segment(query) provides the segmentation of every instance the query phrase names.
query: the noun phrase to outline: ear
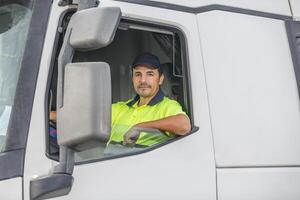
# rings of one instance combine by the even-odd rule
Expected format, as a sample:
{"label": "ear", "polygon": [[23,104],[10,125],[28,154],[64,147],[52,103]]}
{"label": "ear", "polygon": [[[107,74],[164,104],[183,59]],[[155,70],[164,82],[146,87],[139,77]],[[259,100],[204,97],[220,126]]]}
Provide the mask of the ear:
{"label": "ear", "polygon": [[159,85],[162,85],[163,83],[164,78],[164,74],[161,74],[159,82]]}

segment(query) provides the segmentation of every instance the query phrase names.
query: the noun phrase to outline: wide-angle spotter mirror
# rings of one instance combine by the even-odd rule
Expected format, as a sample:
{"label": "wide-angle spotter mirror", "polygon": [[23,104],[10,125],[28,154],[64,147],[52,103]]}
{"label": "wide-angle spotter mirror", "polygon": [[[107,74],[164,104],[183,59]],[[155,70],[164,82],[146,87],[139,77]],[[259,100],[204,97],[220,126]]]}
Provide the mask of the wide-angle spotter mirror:
{"label": "wide-angle spotter mirror", "polygon": [[101,8],[94,8],[83,10],[78,12],[73,15],[70,22],[72,30],[70,38],[70,44],[74,49],[83,51],[87,51],[101,48],[106,46],[110,44],[113,39],[121,18],[121,13],[120,8],[114,7],[105,7]]}
{"label": "wide-angle spotter mirror", "polygon": [[63,98],[64,106],[58,109],[57,114],[58,144],[68,147],[76,151],[82,151],[106,144],[110,137],[111,115],[111,81],[110,68],[108,64],[103,62],[93,62],[89,63],[71,63],[67,64],[65,69],[64,92]]}

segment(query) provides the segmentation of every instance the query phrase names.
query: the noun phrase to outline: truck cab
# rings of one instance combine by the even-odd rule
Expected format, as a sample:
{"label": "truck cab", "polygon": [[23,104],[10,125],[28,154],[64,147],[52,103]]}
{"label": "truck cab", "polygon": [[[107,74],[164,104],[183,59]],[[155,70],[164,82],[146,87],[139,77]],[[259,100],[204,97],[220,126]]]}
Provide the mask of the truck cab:
{"label": "truck cab", "polygon": [[[0,1],[0,199],[10,200],[65,199],[162,199],[257,200],[300,199],[300,109],[299,105],[300,71],[300,3],[295,0],[234,1],[212,0],[203,1],[155,0],[151,1],[121,0],[84,1],[79,0],[15,0]],[[135,95],[131,82],[131,64],[134,57],[143,52],[150,52],[158,56],[162,63],[165,80],[161,88],[168,97],[179,102],[191,121],[192,129],[187,135],[173,138],[146,148],[137,148],[109,145],[111,104],[130,99]],[[54,124],[49,118],[51,111],[56,111],[59,116]]]}

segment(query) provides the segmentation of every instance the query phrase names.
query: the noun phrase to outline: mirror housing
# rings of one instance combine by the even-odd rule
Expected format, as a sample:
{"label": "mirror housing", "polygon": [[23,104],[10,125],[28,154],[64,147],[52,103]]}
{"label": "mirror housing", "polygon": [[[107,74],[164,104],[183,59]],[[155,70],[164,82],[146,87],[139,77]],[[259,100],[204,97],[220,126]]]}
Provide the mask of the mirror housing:
{"label": "mirror housing", "polygon": [[111,117],[111,81],[110,68],[108,64],[103,62],[88,63],[68,63],[65,69],[65,73],[63,103],[63,107],[57,109],[57,115],[58,144],[72,149],[75,151],[82,151],[96,147],[100,145],[105,145],[109,139],[110,135]]}
{"label": "mirror housing", "polygon": [[57,197],[65,195],[69,193],[71,189],[73,183],[73,179],[72,175],[66,174],[50,174],[52,175],[41,176],[35,179],[31,180],[30,185],[30,199],[33,200],[40,200]]}
{"label": "mirror housing", "polygon": [[41,200],[67,195],[71,190],[73,183],[74,179],[72,175],[74,167],[74,151],[65,147],[61,146],[60,149],[60,163],[51,169],[49,174],[47,175],[40,176],[31,180],[30,181],[30,200]]}
{"label": "mirror housing", "polygon": [[113,40],[116,31],[118,27],[116,24],[119,24],[121,16],[120,8],[116,7],[104,7],[102,8],[93,8],[76,12],[72,17],[70,22],[72,31],[70,38],[70,44],[74,49],[82,51],[87,51],[102,48],[110,44]]}

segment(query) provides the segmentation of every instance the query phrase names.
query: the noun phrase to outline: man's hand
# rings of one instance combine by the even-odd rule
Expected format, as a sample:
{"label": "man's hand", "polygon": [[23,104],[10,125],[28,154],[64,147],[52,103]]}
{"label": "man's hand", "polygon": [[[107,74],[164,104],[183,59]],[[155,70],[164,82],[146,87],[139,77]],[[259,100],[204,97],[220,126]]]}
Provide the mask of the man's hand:
{"label": "man's hand", "polygon": [[123,141],[123,145],[131,147],[133,147],[138,139],[141,132],[145,132],[155,134],[163,134],[165,133],[157,129],[153,128],[149,128],[141,127],[141,124],[137,124],[131,128],[124,134]]}
{"label": "man's hand", "polygon": [[134,126],[128,130],[124,135],[123,140],[123,145],[127,146],[132,147],[134,146],[140,134],[140,132],[141,130],[137,127]]}

